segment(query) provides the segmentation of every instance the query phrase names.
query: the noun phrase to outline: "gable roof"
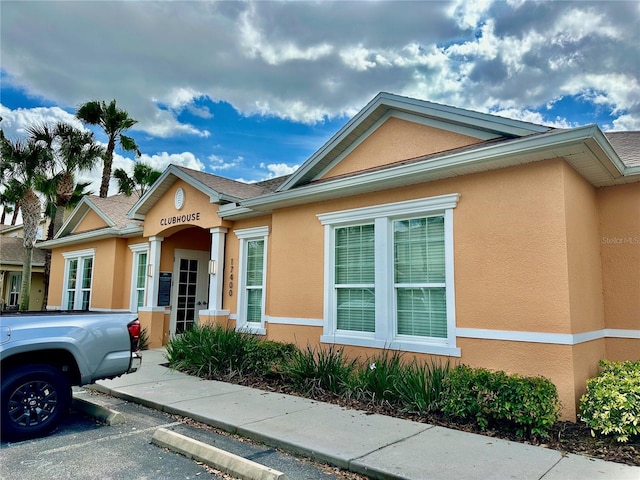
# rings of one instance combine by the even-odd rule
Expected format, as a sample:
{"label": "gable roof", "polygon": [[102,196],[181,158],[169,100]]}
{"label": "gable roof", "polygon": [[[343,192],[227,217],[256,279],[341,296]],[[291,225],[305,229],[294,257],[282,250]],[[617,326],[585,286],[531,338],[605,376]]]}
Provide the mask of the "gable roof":
{"label": "gable roof", "polygon": [[259,196],[274,191],[273,181],[268,181],[257,183],[245,183],[172,164],[162,174],[140,200],[132,206],[128,218],[142,220],[151,208],[171,187],[178,178],[182,180],[208,196],[212,204],[236,203],[248,198]]}
{"label": "gable roof", "polygon": [[[120,194],[114,196],[103,198],[93,195],[85,195],[63,224],[53,239],[38,244],[46,248],[50,248],[61,245],[70,245],[103,238],[122,237],[126,238],[141,234],[143,230],[142,223],[128,218],[127,213],[136,200],[136,197]],[[75,233],[73,232],[89,212],[95,212],[107,225],[92,230]]]}
{"label": "gable roof", "polygon": [[550,131],[548,127],[487,114],[381,92],[305,162],[294,174],[279,187],[277,191],[285,191],[311,182],[335,161],[364,139],[390,117],[402,118],[484,140],[492,140],[498,138],[515,138]]}
{"label": "gable roof", "polygon": [[[640,167],[629,162],[629,155],[624,163],[604,134],[595,124],[568,130],[554,129],[518,138],[499,138],[460,148],[354,173],[323,180],[315,180],[292,187],[292,178],[288,179],[289,187],[264,196],[245,200],[239,204],[220,206],[219,216],[230,219],[237,219],[270,212],[274,209],[377,191],[502,168],[555,158],[563,158],[581,175],[595,187],[599,187],[640,181]],[[626,141],[637,138],[631,135]]]}

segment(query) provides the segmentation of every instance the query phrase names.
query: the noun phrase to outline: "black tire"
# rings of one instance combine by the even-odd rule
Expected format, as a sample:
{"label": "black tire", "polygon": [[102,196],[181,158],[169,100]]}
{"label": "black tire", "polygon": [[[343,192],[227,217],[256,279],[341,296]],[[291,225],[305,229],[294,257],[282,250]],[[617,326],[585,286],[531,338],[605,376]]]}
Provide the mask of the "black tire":
{"label": "black tire", "polygon": [[72,396],[70,383],[60,370],[45,364],[36,364],[18,367],[7,372],[3,372],[1,384],[0,407],[1,420],[0,427],[3,439],[21,440],[45,435],[57,427],[69,410]]}

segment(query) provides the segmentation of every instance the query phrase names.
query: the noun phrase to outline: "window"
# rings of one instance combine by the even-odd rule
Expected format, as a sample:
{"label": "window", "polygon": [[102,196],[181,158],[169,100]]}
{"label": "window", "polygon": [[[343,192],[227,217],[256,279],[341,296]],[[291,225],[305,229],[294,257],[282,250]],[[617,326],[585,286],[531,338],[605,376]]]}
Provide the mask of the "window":
{"label": "window", "polygon": [[131,295],[130,310],[133,312],[137,312],[139,308],[145,305],[145,298],[147,283],[148,245],[149,244],[142,244],[130,245],[129,248],[133,252],[131,290]]}
{"label": "window", "polygon": [[317,215],[325,229],[325,305],[323,342],[394,349],[436,354],[459,355],[455,337],[455,315],[453,271],[453,212],[459,196],[453,194],[442,196]]}
{"label": "window", "polygon": [[240,242],[239,270],[240,274],[238,294],[238,315],[237,328],[260,334],[265,334],[264,324],[265,306],[265,294],[268,226],[234,231]]}
{"label": "window", "polygon": [[21,273],[13,272],[9,274],[9,289],[7,301],[7,307],[12,308],[17,308],[19,305],[19,297],[21,286]]}
{"label": "window", "polygon": [[66,261],[65,270],[64,297],[62,303],[64,309],[71,310],[89,310],[90,306],[94,253],[93,249],[81,251],[64,253],[63,255]]}

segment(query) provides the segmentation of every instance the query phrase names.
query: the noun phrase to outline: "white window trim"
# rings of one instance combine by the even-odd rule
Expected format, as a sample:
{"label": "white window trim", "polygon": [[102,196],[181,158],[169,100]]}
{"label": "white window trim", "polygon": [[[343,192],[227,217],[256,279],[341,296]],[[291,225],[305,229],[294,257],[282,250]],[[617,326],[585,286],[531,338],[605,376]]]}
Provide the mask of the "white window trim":
{"label": "white window trim", "polygon": [[[147,254],[147,272],[148,274],[149,256],[149,243],[143,243],[139,244],[128,245],[132,253],[132,270],[131,281],[130,304],[130,312],[138,312],[137,297],[137,275],[138,259],[140,254],[145,253]],[[148,285],[148,275],[145,275],[145,283],[144,287],[145,297],[146,297]],[[145,301],[142,306],[146,306],[146,298]]]}
{"label": "white window trim", "polygon": [[[432,354],[455,356],[461,356],[460,350],[456,345],[456,337],[453,238],[453,209],[457,205],[460,195],[456,193],[446,195],[366,207],[316,215],[325,228],[324,277],[325,292],[322,342]],[[444,215],[446,296],[447,308],[447,338],[440,341],[418,337],[394,335],[394,323],[387,319],[396,319],[394,290],[390,272],[393,268],[393,238],[392,223],[396,220],[435,215]],[[380,251],[378,245],[385,245],[385,254],[377,255],[375,279],[376,326],[374,333],[340,331],[336,330],[334,283],[334,270],[333,266],[335,247],[334,231],[336,227],[355,225],[374,222],[376,250]]]}
{"label": "white window trim", "polygon": [[[265,313],[266,297],[267,263],[269,226],[258,227],[238,230],[234,230],[234,233],[240,242],[238,268],[239,276],[237,310],[236,330],[262,335],[266,335],[265,321],[266,317]],[[264,246],[262,294],[261,316],[261,320],[260,324],[256,324],[247,322],[246,287],[246,270],[245,272],[247,249],[247,243],[253,240],[264,240]]]}
{"label": "white window trim", "polygon": [[[63,308],[73,310],[73,305],[71,309],[67,304],[69,260],[76,259],[78,260],[78,272],[80,272],[82,266],[80,260],[84,258],[91,257],[92,259],[92,266],[90,296],[88,310],[91,310],[91,303],[93,300],[93,289],[94,283],[93,278],[95,270],[95,249],[86,249],[69,252],[64,252],[62,255],[65,260],[64,277],[61,304]],[[78,293],[82,293],[81,282],[81,278],[76,280],[76,294],[74,302],[79,298]]]}

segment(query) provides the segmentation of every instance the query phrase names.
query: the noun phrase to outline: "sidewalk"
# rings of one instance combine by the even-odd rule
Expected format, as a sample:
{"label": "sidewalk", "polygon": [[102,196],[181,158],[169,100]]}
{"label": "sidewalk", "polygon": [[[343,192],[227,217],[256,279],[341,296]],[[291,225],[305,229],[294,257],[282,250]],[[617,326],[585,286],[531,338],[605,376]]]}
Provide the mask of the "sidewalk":
{"label": "sidewalk", "polygon": [[108,394],[170,413],[192,418],[200,422],[279,448],[374,478],[418,480],[433,479],[542,479],[546,480],[585,479],[640,480],[640,468],[571,454],[565,455],[558,451],[375,414],[371,414],[289,395],[268,392],[223,382],[202,380],[161,366],[166,360],[163,349],[144,351],[142,367],[138,372],[110,380],[96,382],[96,389]]}

